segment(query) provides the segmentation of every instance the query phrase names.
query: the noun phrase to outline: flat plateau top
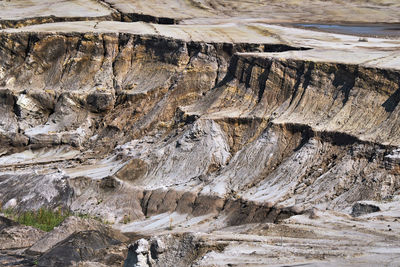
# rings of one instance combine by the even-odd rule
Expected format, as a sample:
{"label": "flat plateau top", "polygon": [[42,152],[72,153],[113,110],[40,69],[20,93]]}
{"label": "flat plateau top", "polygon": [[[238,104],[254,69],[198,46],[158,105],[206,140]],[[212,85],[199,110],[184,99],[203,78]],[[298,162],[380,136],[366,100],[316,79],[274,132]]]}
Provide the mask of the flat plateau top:
{"label": "flat plateau top", "polygon": [[61,0],[2,0],[0,3],[0,20],[20,20],[30,18],[53,16],[66,18],[73,17],[97,17],[110,15],[112,11],[109,7],[94,0],[75,0],[69,1]]}
{"label": "flat plateau top", "polygon": [[304,29],[261,23],[232,23],[212,25],[166,25],[137,22],[132,23],[111,21],[80,21],[76,22],[63,22],[34,25],[15,29],[6,29],[1,32],[14,33],[22,32],[67,33],[75,32],[82,33],[125,33],[137,35],[145,35],[160,36],[187,41],[215,43],[253,43],[277,45],[281,44],[299,48],[307,48],[311,50],[291,51],[283,53],[254,53],[259,57],[267,57],[288,58],[324,62],[337,62],[347,64],[358,64],[372,67],[400,69],[400,38],[365,38],[356,36],[315,31],[311,29]]}
{"label": "flat plateau top", "polygon": [[288,22],[307,21],[312,22],[325,21],[336,22],[340,21],[353,22],[400,22],[400,2],[395,0],[327,0],[249,0],[245,1],[225,0],[143,0],[136,1],[127,0],[104,0],[116,9],[122,12],[129,13],[140,13],[160,17],[170,17],[182,20],[186,23],[197,23],[200,21],[204,22],[212,20],[216,21],[228,19],[241,21],[246,18],[255,18],[269,23],[276,22]]}
{"label": "flat plateau top", "polygon": [[96,17],[108,15],[112,13],[147,15],[157,17],[165,17],[174,19],[186,24],[209,24],[254,20],[267,23],[300,22],[328,22],[332,23],[345,22],[372,22],[400,23],[400,2],[396,0],[355,0],[351,1],[341,0],[288,0],[284,1],[278,0],[249,0],[245,1],[223,0],[141,0],[134,1],[130,0],[72,0],[68,1],[62,0],[0,0],[0,20],[19,20],[23,19],[50,16],[61,17]]}

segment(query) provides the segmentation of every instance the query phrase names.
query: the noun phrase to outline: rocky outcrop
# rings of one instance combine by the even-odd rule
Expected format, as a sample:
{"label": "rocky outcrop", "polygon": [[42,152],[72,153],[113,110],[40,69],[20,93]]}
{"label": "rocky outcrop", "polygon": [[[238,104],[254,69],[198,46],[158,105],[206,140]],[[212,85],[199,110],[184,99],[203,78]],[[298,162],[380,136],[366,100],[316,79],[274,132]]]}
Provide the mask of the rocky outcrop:
{"label": "rocky outcrop", "polygon": [[[117,245],[121,243],[98,231],[83,231],[74,234],[69,237],[55,246],[38,259],[38,266],[54,266],[58,265],[71,266],[75,265],[79,262],[84,261],[89,261],[95,258],[99,253],[102,257],[103,250],[110,246]],[[115,261],[113,264],[118,265]]]}
{"label": "rocky outcrop", "polygon": [[0,250],[10,249],[23,248],[29,247],[32,245],[44,235],[44,232],[32,227],[28,226],[22,226],[20,225],[8,227],[0,231],[0,240],[1,244],[0,246]]}
{"label": "rocky outcrop", "polygon": [[[322,264],[353,265],[352,259],[363,257],[359,262],[390,262],[397,257],[397,250],[379,254],[388,242],[398,244],[397,203],[400,190],[398,150],[400,140],[398,120],[399,112],[400,68],[397,61],[400,42],[395,39],[361,38],[353,36],[336,35],[278,25],[267,25],[244,17],[277,7],[274,2],[259,8],[253,12],[242,3],[229,3],[239,8],[234,12],[221,1],[171,2],[171,11],[176,3],[187,7],[172,14],[147,10],[148,3],[107,0],[95,3],[101,7],[84,21],[77,14],[59,20],[55,12],[30,20],[16,19],[2,24],[21,28],[1,30],[0,37],[0,200],[3,208],[17,212],[42,208],[60,208],[98,218],[109,226],[95,220],[71,217],[45,236],[3,219],[5,244],[15,250],[0,255],[26,257],[31,263],[36,259],[40,266],[66,265],[89,266],[186,266],[255,265],[268,262],[272,265],[302,263],[315,260]],[[21,240],[31,233],[35,241],[13,245],[9,236],[16,236]],[[219,21],[218,25],[198,25],[199,18],[189,18],[195,9],[203,22]],[[367,244],[360,249],[353,245],[371,239],[369,250]],[[338,7],[338,2],[324,1],[324,5]],[[314,14],[315,7],[323,4],[314,1],[315,6],[306,12]],[[288,13],[293,3],[282,3]],[[224,16],[229,17],[230,24],[221,23]],[[83,8],[91,8],[81,1],[75,1]],[[45,23],[48,16],[55,20]],[[374,0],[366,6],[375,6]]]}
{"label": "rocky outcrop", "polygon": [[365,203],[357,203],[353,205],[351,215],[355,217],[361,216],[362,215],[381,211],[381,209],[377,206],[371,204]]}
{"label": "rocky outcrop", "polygon": [[16,266],[54,266],[60,264],[64,266],[75,266],[80,263],[83,266],[90,266],[94,264],[109,266],[121,266],[127,255],[127,246],[124,242],[129,240],[126,236],[97,220],[70,216],[65,219],[59,226],[47,233],[33,227],[21,225],[11,220],[4,217],[0,217],[1,221],[0,228],[0,264]]}
{"label": "rocky outcrop", "polygon": [[126,260],[124,264],[125,267],[133,267],[162,266],[187,266],[203,256],[207,251],[212,250],[220,251],[224,249],[225,245],[223,244],[215,244],[213,245],[205,243],[202,239],[194,234],[185,234],[183,235],[168,235],[155,238],[148,241],[145,239],[141,239],[137,241],[129,247],[129,252]]}
{"label": "rocky outcrop", "polygon": [[46,252],[56,246],[56,244],[66,239],[73,234],[85,231],[98,231],[109,236],[121,241],[127,241],[126,237],[114,230],[113,230],[100,222],[93,219],[83,219],[74,216],[70,216],[59,226],[54,229],[32,245],[25,253],[32,254],[42,254]]}
{"label": "rocky outcrop", "polygon": [[[127,180],[138,186],[156,187],[191,181],[200,177],[216,177],[202,191],[208,194],[210,185],[220,197],[232,191],[242,190],[252,184],[257,184],[261,177],[267,175],[283,161],[300,153],[318,150],[315,141],[331,147],[329,151],[346,152],[340,148],[358,143],[368,149],[370,143],[382,150],[384,156],[396,143],[396,91],[399,84],[398,71],[335,63],[318,63],[272,57],[262,54],[232,54],[260,49],[264,51],[268,45],[245,44],[233,45],[190,43],[171,39],[114,34],[83,34],[61,35],[39,34],[7,34],[5,39],[12,43],[21,43],[26,56],[16,53],[9,60],[14,65],[4,73],[3,84],[9,87],[8,113],[16,105],[17,113],[9,115],[22,122],[16,132],[25,137],[30,147],[68,145],[93,149],[98,153],[109,153],[116,144],[138,165],[134,172],[121,170],[117,175],[118,179]],[[273,148],[273,158],[263,156],[251,153]],[[155,136],[145,146],[136,144],[141,137]],[[275,138],[289,140],[287,148],[276,146]],[[248,166],[242,164],[244,155],[257,157]],[[225,182],[232,177],[247,177],[241,181],[232,182],[233,188]],[[334,155],[329,154],[320,156],[322,162],[329,162]],[[376,116],[367,124],[361,124],[373,111]],[[49,115],[35,120],[34,113],[46,114],[45,109]],[[186,132],[174,138],[181,124]],[[234,166],[240,166],[242,173],[253,174],[237,175]],[[20,95],[19,90],[28,86],[30,90]],[[150,78],[143,79],[138,73],[148,73]],[[262,167],[265,161],[270,161],[266,169]],[[52,89],[39,90],[50,85]],[[13,97],[19,98],[14,106]],[[275,199],[272,205],[283,200]],[[11,139],[10,146],[18,140]],[[316,105],[312,99],[320,99]],[[318,166],[306,166],[304,170]],[[4,56],[8,48],[4,45]],[[350,111],[357,108],[357,114]],[[313,200],[314,205],[321,200]],[[131,144],[126,142],[135,139]]]}
{"label": "rocky outcrop", "polygon": [[[1,191],[2,203],[15,202],[8,208],[13,208],[21,211],[33,209],[38,209],[44,206],[54,208],[67,205],[71,198],[72,190],[68,185],[64,175],[56,169],[55,173],[47,175],[38,175],[24,174],[16,175],[4,174],[0,176]],[[46,191],[42,189],[46,187]]]}
{"label": "rocky outcrop", "polygon": [[[64,35],[30,34],[13,34],[4,36],[0,53],[4,62],[1,82],[7,102],[4,106],[7,117],[3,118],[5,137],[10,145],[52,146],[66,144],[78,147],[91,141],[102,142],[111,148],[114,144],[108,135],[124,133],[126,129],[132,127],[136,129],[130,136],[139,136],[154,124],[154,117],[159,116],[158,124],[169,125],[174,116],[176,106],[180,103],[192,103],[223,78],[230,56],[237,51],[265,50],[264,45],[254,44],[212,44],[188,43],[178,40],[120,34],[68,34]],[[94,128],[100,139],[89,140],[94,135]],[[18,51],[10,53],[13,47],[18,47]],[[284,50],[297,48],[283,46]],[[150,79],[143,79],[146,72]],[[201,83],[196,77],[202,77]],[[269,49],[283,49],[278,47]],[[142,118],[145,113],[149,114]]]}

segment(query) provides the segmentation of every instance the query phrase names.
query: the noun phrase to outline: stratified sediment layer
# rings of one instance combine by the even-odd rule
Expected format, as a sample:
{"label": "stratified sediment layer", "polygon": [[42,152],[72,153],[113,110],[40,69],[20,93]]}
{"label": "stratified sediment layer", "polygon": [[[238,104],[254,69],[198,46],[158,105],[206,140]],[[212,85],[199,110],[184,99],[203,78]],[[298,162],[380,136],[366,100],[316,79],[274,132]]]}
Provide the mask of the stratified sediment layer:
{"label": "stratified sediment layer", "polygon": [[[178,25],[192,9],[201,8],[208,19],[226,9],[221,1],[210,11],[210,2],[174,2],[188,13],[171,16],[175,21],[164,21],[168,13],[152,14],[142,2],[111,1],[91,17],[89,21],[35,22],[0,31],[0,185],[0,200],[4,208],[12,208],[18,211],[37,209],[44,207],[70,209],[76,213],[99,217],[136,241],[126,250],[126,238],[99,226],[82,228],[72,219],[47,235],[33,240],[23,257],[44,266],[59,261],[56,254],[96,239],[99,245],[84,253],[63,258],[67,262],[77,261],[119,265],[123,258],[128,267],[140,263],[155,266],[171,266],[171,259],[176,259],[175,266],[192,266],[307,264],[370,264],[395,262],[399,251],[387,247],[399,244],[398,202],[399,198],[399,108],[400,72],[398,39],[363,38],[246,21],[234,24],[198,25]],[[50,238],[55,245],[38,250]],[[26,229],[13,225],[13,231],[26,233]],[[123,22],[142,20],[156,23]]]}

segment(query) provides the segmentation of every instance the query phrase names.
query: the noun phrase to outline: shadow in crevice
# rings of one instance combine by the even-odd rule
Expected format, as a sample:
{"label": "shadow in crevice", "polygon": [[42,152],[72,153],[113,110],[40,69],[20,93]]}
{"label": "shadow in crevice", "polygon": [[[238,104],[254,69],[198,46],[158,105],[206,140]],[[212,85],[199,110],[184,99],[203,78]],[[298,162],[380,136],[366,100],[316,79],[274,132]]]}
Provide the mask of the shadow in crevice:
{"label": "shadow in crevice", "polygon": [[355,84],[355,80],[358,75],[358,68],[355,69],[353,73],[350,70],[341,68],[335,75],[333,82],[333,85],[337,88],[338,88],[343,92],[344,96],[343,101],[342,100],[343,105],[348,101],[350,93]]}
{"label": "shadow in crevice", "polygon": [[270,62],[268,65],[261,74],[258,78],[259,89],[258,94],[257,102],[258,104],[261,100],[264,94],[266,87],[266,83],[268,79],[270,73],[271,67],[272,64]]}
{"label": "shadow in crevice", "polygon": [[386,112],[393,112],[395,108],[396,108],[400,101],[400,88],[398,88],[382,105],[382,107],[384,107]]}
{"label": "shadow in crevice", "polygon": [[[265,71],[262,75],[258,81],[261,88],[259,95],[259,102],[265,89],[265,81],[263,85],[263,80],[268,77],[270,66],[271,68],[271,62],[266,63],[261,63],[253,59],[248,59],[242,58],[236,53],[253,53],[272,52],[276,53],[280,52],[308,50],[313,49],[306,47],[295,47],[282,44],[270,44],[248,43],[235,43],[237,44],[223,43],[224,44],[211,43],[218,51],[228,57],[227,61],[229,61],[226,75],[221,81],[216,84],[216,87],[220,87],[224,84],[229,82],[236,78],[241,82],[245,83],[246,87],[250,85],[250,82],[252,69],[255,64],[260,66],[261,68],[265,68]],[[238,64],[241,60],[250,65],[241,72],[237,73]],[[241,77],[236,77],[238,73]],[[244,75],[246,75],[244,80],[243,78]]]}
{"label": "shadow in crevice", "polygon": [[300,85],[302,81],[302,78],[304,74],[305,70],[305,66],[304,62],[298,70],[297,68],[297,72],[296,77],[297,77],[296,82],[293,88],[293,92],[291,96],[290,104],[291,106],[299,89]]}
{"label": "shadow in crevice", "polygon": [[302,124],[291,123],[290,123],[285,124],[285,129],[294,134],[297,133],[301,133],[301,139],[300,139],[298,144],[293,150],[294,152],[298,151],[309,142],[309,140],[315,136],[315,134],[311,126]]}
{"label": "shadow in crevice", "polygon": [[247,68],[243,70],[242,75],[242,77],[240,79],[241,82],[244,82],[246,87],[250,87],[251,80],[254,63],[254,60],[251,60]]}
{"label": "shadow in crevice", "polygon": [[121,21],[124,22],[141,22],[157,24],[171,25],[180,23],[179,22],[179,20],[173,18],[165,17],[158,17],[150,15],[143,14],[137,13],[123,13],[121,17]]}
{"label": "shadow in crevice", "polygon": [[[312,79],[312,73],[315,68],[315,64],[314,62],[310,62],[308,66],[303,65],[301,70],[299,74],[302,74],[304,78],[304,80],[302,84],[302,89],[301,96],[297,104],[296,103],[296,108],[299,106],[301,101],[304,97],[307,89],[311,83]],[[295,90],[298,91],[299,91],[300,86],[301,85],[296,82],[297,89],[295,86]]]}
{"label": "shadow in crevice", "polygon": [[238,66],[239,59],[237,56],[233,56],[230,60],[229,67],[228,65],[227,71],[224,77],[221,81],[217,83],[215,87],[220,87],[226,84],[227,84],[235,79],[237,66]]}
{"label": "shadow in crevice", "polygon": [[305,146],[314,135],[311,129],[312,128],[310,128],[303,131],[301,133],[301,139],[298,145],[298,146],[293,149],[293,152],[297,152],[298,151]]}
{"label": "shadow in crevice", "polygon": [[315,66],[314,62],[310,62],[310,63],[306,72],[304,75],[303,90],[307,89],[311,82],[312,78],[312,73],[315,67]]}

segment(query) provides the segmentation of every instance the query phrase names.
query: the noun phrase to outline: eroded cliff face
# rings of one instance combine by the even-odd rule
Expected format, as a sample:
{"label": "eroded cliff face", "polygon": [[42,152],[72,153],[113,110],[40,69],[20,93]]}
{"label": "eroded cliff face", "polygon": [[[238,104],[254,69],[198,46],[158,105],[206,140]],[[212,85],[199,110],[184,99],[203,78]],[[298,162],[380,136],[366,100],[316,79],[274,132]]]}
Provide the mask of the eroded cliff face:
{"label": "eroded cliff face", "polygon": [[[166,37],[173,34],[145,34],[101,32],[105,24],[94,31],[48,32],[47,27],[24,31],[4,31],[0,33],[0,185],[0,201],[4,208],[13,208],[19,211],[37,209],[44,207],[69,209],[74,212],[98,217],[125,233],[137,236],[154,236],[151,240],[141,240],[117,257],[126,257],[125,265],[171,266],[170,257],[176,257],[179,266],[263,263],[267,258],[274,264],[305,261],[310,251],[300,251],[301,240],[316,239],[332,243],[332,247],[314,244],[319,252],[311,258],[335,260],[340,255],[356,258],[360,252],[351,243],[362,241],[366,226],[371,242],[379,242],[388,237],[397,245],[400,228],[392,213],[399,194],[399,111],[400,69],[391,61],[386,61],[387,67],[372,64],[373,58],[360,63],[355,60],[316,59],[306,53],[318,53],[314,43],[288,39],[283,42],[209,42]],[[352,219],[349,214],[354,203],[367,200],[382,203],[381,219]],[[72,243],[90,237],[105,243],[101,250],[119,243],[96,232],[70,237]],[[285,237],[290,244],[290,253],[278,247],[275,254],[265,254],[267,244],[277,244],[275,236]],[[340,37],[361,51],[365,57],[379,40],[370,40],[371,45]],[[381,53],[392,53],[400,45],[395,41],[380,41],[384,44]],[[49,248],[39,262],[52,262],[51,254],[60,247]],[[103,262],[97,252],[79,260]],[[391,252],[377,258],[390,262],[397,253]],[[255,242],[263,243],[251,261]],[[359,236],[342,238],[343,233],[350,230]],[[270,26],[268,34],[283,30],[277,26]],[[380,229],[390,221],[391,226],[389,234]],[[369,263],[376,252],[363,255]],[[337,253],[328,252],[334,246],[338,247]],[[168,28],[173,32],[189,28]]]}
{"label": "eroded cliff face", "polygon": [[[96,134],[100,136],[96,143],[107,137],[108,131],[116,131],[122,136],[139,137],[151,124],[158,123],[170,129],[177,106],[185,104],[192,104],[223,79],[231,57],[235,52],[250,51],[274,51],[296,49],[286,45],[267,46],[260,44],[223,44],[189,43],[179,40],[123,34],[73,34],[63,35],[33,34],[5,34],[2,40],[2,57],[4,61],[1,80],[7,116],[4,123],[6,134],[21,132],[25,133],[25,137],[18,135],[9,137],[9,143],[22,142],[25,146],[29,137],[29,144],[46,144],[35,139],[47,138],[50,145],[67,144],[77,146],[83,143],[88,146],[89,138]],[[105,141],[111,148],[115,148],[116,140],[120,145],[128,140],[113,139]],[[15,119],[20,129],[11,129],[16,126]],[[131,133],[129,127],[134,129]]]}

